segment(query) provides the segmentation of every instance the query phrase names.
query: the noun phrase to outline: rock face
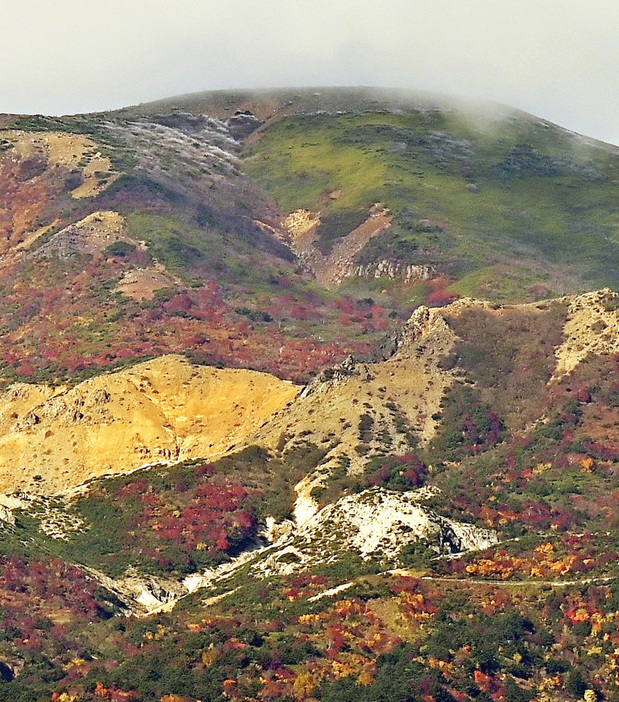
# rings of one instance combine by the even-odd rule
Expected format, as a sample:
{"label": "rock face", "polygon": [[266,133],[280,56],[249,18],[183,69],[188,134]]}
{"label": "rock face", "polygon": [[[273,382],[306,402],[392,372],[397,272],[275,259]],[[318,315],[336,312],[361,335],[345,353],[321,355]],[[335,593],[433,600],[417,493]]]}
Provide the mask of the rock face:
{"label": "rock face", "polygon": [[390,346],[387,360],[375,363],[355,363],[351,358],[331,370],[321,374],[305,388],[294,404],[278,413],[269,424],[256,435],[256,442],[275,447],[284,433],[291,437],[301,434],[317,444],[327,445],[330,438],[338,437],[337,454],[353,451],[360,441],[359,423],[362,416],[369,415],[373,421],[372,437],[367,438],[369,445],[380,444],[379,433],[386,430],[391,436],[393,453],[407,448],[406,438],[402,432],[405,427],[410,427],[423,441],[432,437],[436,423],[432,416],[439,408],[445,390],[453,381],[453,374],[440,368],[440,359],[450,351],[457,337],[437,310],[420,307],[413,314],[404,331]]}
{"label": "rock face", "polygon": [[374,278],[376,279],[383,278],[391,280],[400,279],[405,283],[410,283],[422,280],[428,280],[436,274],[432,266],[413,264],[404,264],[400,262],[395,262],[384,259],[376,263],[358,266],[354,271],[354,275],[368,279]]}
{"label": "rock face", "polygon": [[312,272],[319,283],[330,289],[335,289],[348,277],[355,274],[354,259],[371,239],[379,235],[389,228],[392,222],[392,215],[377,202],[369,211],[367,219],[360,225],[336,242],[330,254],[326,256],[316,247],[317,231],[321,223],[320,213],[313,213],[306,210],[298,210],[288,215],[281,223],[286,234],[284,238],[306,268]]}
{"label": "rock face", "polygon": [[119,241],[131,241],[126,233],[124,219],[120,214],[112,211],[98,211],[63,229],[56,234],[47,242],[29,256],[35,259],[57,257],[64,260],[80,255],[92,255],[101,251],[112,244]]}
{"label": "rock face", "polygon": [[381,488],[372,488],[359,494],[343,497],[337,503],[327,506],[300,528],[297,537],[308,544],[329,554],[329,543],[337,542],[338,547],[345,550],[358,552],[364,559],[375,558],[394,558],[408,542],[422,540],[438,553],[454,553],[487,548],[498,541],[495,532],[446,519],[425,508],[421,503],[426,495],[423,490],[406,493],[393,492]]}
{"label": "rock face", "polygon": [[619,294],[608,289],[604,289],[565,299],[568,301],[568,320],[565,326],[565,342],[556,350],[557,366],[554,375],[555,379],[570,372],[590,354],[599,355],[619,352]]}
{"label": "rock face", "polygon": [[194,366],[182,356],[165,356],[114,374],[104,375],[88,380],[71,389],[21,384],[10,387],[0,398],[0,492],[24,491],[49,494],[78,485],[94,477],[109,473],[125,473],[147,464],[201,457],[208,459],[221,455],[242,442],[298,393],[298,387],[268,374],[249,371]]}
{"label": "rock face", "polygon": [[281,545],[258,565],[263,572],[286,573],[303,568],[337,560],[345,552],[357,553],[365,560],[374,559],[396,563],[401,550],[410,543],[422,542],[438,556],[488,548],[499,541],[496,532],[442,517],[422,504],[433,493],[425,489],[407,492],[396,492],[377,487],[366,490],[356,495],[348,495],[325,507],[299,526],[292,539]]}

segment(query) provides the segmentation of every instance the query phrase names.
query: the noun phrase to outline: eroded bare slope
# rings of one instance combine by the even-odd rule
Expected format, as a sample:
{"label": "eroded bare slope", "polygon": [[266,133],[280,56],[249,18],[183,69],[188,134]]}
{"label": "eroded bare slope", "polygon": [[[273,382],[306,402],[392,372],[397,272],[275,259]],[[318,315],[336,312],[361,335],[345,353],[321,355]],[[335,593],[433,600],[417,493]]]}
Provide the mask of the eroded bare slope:
{"label": "eroded bare slope", "polygon": [[267,420],[270,415],[295,397],[299,387],[267,374],[250,371],[195,366],[181,356],[165,356],[120,372],[90,379],[71,389],[21,384],[13,386],[0,397],[0,492],[27,490],[48,494],[74,486],[94,477],[109,473],[124,473],[149,463],[180,460],[196,457],[214,458],[232,449]]}
{"label": "eroded bare slope", "polygon": [[[406,453],[418,440],[425,444],[434,436],[446,392],[467,368],[443,363],[450,355],[462,353],[477,333],[490,337],[504,328],[490,323],[501,311],[472,300],[462,300],[446,308],[418,308],[392,343],[385,360],[367,364],[350,360],[320,375],[304,389],[270,375],[253,371],[194,366],[183,356],[164,356],[120,372],[98,376],[71,388],[16,383],[0,396],[0,492],[27,490],[51,495],[106,473],[123,473],[151,463],[198,458],[212,459],[253,444],[281,452],[299,442],[310,442],[325,450],[322,462],[298,487],[297,519],[302,522],[317,510],[311,494],[346,457],[348,473],[361,472],[368,457],[380,453]],[[549,349],[551,363],[555,363],[554,379],[570,371],[589,354],[614,354],[619,349],[617,339],[619,296],[609,290],[556,301],[568,314],[563,319],[563,342]],[[488,319],[471,318],[461,330],[466,331],[466,339],[457,335],[458,321],[467,310],[485,314]],[[483,382],[473,374],[466,381],[483,389]],[[545,305],[537,305],[535,315],[545,315]],[[548,305],[548,314],[559,314]],[[526,312],[528,306],[513,306]]]}

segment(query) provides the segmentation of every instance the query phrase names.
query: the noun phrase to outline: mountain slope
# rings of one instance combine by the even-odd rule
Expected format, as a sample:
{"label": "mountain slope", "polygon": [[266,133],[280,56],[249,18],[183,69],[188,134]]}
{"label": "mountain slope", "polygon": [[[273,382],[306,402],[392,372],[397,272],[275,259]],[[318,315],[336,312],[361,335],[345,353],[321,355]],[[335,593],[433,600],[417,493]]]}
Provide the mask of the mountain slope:
{"label": "mountain slope", "polygon": [[105,473],[125,473],[148,464],[179,461],[197,457],[209,459],[230,451],[237,444],[241,444],[274,412],[293,399],[299,390],[293,384],[258,372],[192,366],[184,357],[168,356],[134,366],[130,369],[88,380],[70,389],[45,386],[13,385],[0,399],[0,482],[4,492],[25,491],[48,494],[68,489]]}
{"label": "mountain slope", "polygon": [[425,104],[391,112],[387,110],[344,112],[337,110],[285,117],[269,128],[250,146],[244,168],[271,192],[285,211],[304,209],[320,213],[322,222],[317,231],[319,245],[325,252],[367,215],[369,208],[378,201],[391,212],[394,222],[388,235],[378,236],[356,259],[371,277],[380,262],[405,265],[424,265],[454,281],[447,291],[501,300],[536,298],[535,285],[561,293],[603,284],[616,286],[614,262],[617,256],[617,152],[581,138],[544,121],[513,112],[484,121],[457,110]]}
{"label": "mountain slope", "polygon": [[[246,441],[267,441],[267,448],[250,447],[212,462],[197,460],[94,480],[79,490],[46,498],[15,494],[5,499],[1,588],[17,588],[23,595],[10,609],[10,621],[24,634],[16,640],[5,627],[0,647],[7,669],[0,693],[21,700],[19,689],[95,700],[101,697],[167,700],[166,695],[206,699],[282,696],[303,699],[307,688],[318,699],[371,699],[385,689],[384,672],[395,659],[407,668],[389,675],[399,682],[386,699],[399,701],[402,685],[431,687],[433,700],[457,693],[462,700],[555,690],[559,699],[579,699],[585,689],[609,695],[613,686],[603,674],[613,659],[618,544],[615,538],[619,416],[617,412],[618,365],[616,348],[617,294],[604,290],[576,297],[509,307],[463,299],[443,309],[419,309],[404,329],[380,349],[381,361],[357,364],[349,362],[318,379]],[[442,380],[430,431],[417,438],[420,425],[407,426],[413,446],[395,441],[408,416],[403,409],[396,424],[381,426],[380,411],[388,396],[378,388],[365,407],[363,392],[374,374],[394,392],[416,391],[423,402],[428,362]],[[357,419],[374,412],[375,424],[361,422],[325,443],[317,431],[339,404]],[[171,363],[188,377],[227,373],[193,368],[179,359],[163,359],[117,375],[138,379]],[[152,380],[141,392],[175,404],[174,384]],[[57,617],[67,624],[62,643],[44,633]],[[47,656],[52,681],[36,671],[38,651]],[[157,609],[150,617],[119,621],[114,612],[143,613]],[[42,614],[36,623],[23,617],[24,602]],[[45,407],[47,390],[33,387],[33,400]],[[216,411],[226,414],[228,396],[225,387]],[[114,374],[85,385],[116,381]],[[367,444],[367,451],[357,452],[354,440]],[[41,599],[41,591],[53,598],[53,607]],[[289,425],[289,435],[282,438],[278,428]],[[390,427],[394,443],[384,444]],[[367,439],[377,429],[381,440]]]}
{"label": "mountain slope", "polygon": [[619,534],[619,297],[617,293],[617,150],[508,108],[463,105],[442,97],[360,89],[204,93],[107,113],[61,117],[2,116],[0,140],[0,506],[0,700],[70,702],[344,701],[503,702],[591,702],[616,699]]}
{"label": "mountain slope", "polygon": [[[259,369],[301,382],[352,353],[369,354],[382,333],[394,330],[418,303],[442,304],[464,294],[499,301],[523,301],[617,284],[617,150],[571,133],[529,115],[490,105],[467,106],[438,96],[397,94],[389,91],[329,89],[203,94],[107,113],[58,118],[5,116],[0,166],[2,253],[0,362],[5,380],[64,381],[158,354],[186,352],[199,361]],[[95,213],[110,213],[96,226],[98,245],[86,231]],[[298,233],[290,224],[305,217],[309,227]]]}

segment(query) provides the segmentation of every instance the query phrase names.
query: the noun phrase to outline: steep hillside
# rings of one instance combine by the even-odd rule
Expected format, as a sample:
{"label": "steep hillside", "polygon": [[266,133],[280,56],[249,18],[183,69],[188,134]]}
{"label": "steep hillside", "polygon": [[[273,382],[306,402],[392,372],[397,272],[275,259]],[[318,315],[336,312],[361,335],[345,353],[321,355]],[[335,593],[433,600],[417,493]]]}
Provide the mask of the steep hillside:
{"label": "steep hillside", "polygon": [[[212,461],[196,459],[93,480],[79,489],[52,496],[17,494],[3,497],[0,593],[19,592],[18,598],[8,597],[0,632],[4,699],[27,700],[34,694],[79,699],[191,700],[272,698],[313,699],[401,699],[402,685],[439,699],[524,698],[549,690],[549,699],[578,700],[586,693],[611,697],[614,683],[604,672],[612,669],[616,645],[617,578],[618,410],[619,366],[616,346],[617,294],[605,290],[546,302],[504,306],[467,299],[443,308],[419,308],[400,332],[380,345],[375,362],[348,362],[325,373],[300,392],[290,384],[255,373],[198,368],[177,357],[153,361],[121,373],[101,376],[71,390],[13,387],[14,412],[30,417],[32,406],[51,408],[55,398],[91,397],[85,391],[110,387],[108,403],[115,407],[121,390],[133,385],[134,423],[163,414],[177,433],[192,441],[236,422],[227,414],[233,386],[247,402],[238,428],[252,445]],[[281,407],[263,427],[259,401],[278,398]],[[25,607],[40,614],[37,620],[24,616]],[[201,412],[205,423],[187,421]]]}
{"label": "steep hillside", "polygon": [[276,411],[294,398],[299,389],[291,383],[259,372],[194,366],[181,356],[166,356],[114,374],[99,376],[69,389],[22,384],[13,385],[0,398],[0,488],[3,492],[24,491],[47,494],[73,487],[105,473],[125,473],[148,464],[218,456],[241,444]]}
{"label": "steep hillside", "polygon": [[65,381],[94,374],[99,369],[167,353],[187,352],[198,361],[269,370],[289,378],[303,378],[355,351],[369,351],[374,340],[391,324],[386,308],[324,293],[299,267],[293,252],[268,229],[279,222],[270,196],[240,171],[240,147],[232,126],[214,118],[174,112],[151,118],[123,119],[115,115],[81,116],[63,118],[25,117],[6,118],[15,128],[1,132],[0,186],[6,192],[0,224],[2,285],[0,359],[3,381],[19,379]]}
{"label": "steep hillside", "polygon": [[[537,299],[551,292],[563,293],[602,284],[616,286],[617,230],[617,151],[569,133],[545,121],[507,110],[477,115],[458,106],[411,99],[392,110],[389,106],[351,110],[330,108],[284,115],[250,143],[244,169],[269,190],[285,213],[303,209],[320,214],[320,225],[313,234],[318,246],[325,254],[364,220],[370,207],[378,202],[392,213],[393,226],[354,256],[359,268],[348,268],[352,289],[363,289],[373,277],[376,291],[386,288],[393,296],[405,292],[393,289],[393,280],[403,283],[400,271],[411,265],[428,267],[447,294],[465,294],[497,300]],[[423,288],[423,276],[417,276],[418,287]]]}
{"label": "steep hillside", "polygon": [[5,116],[0,145],[0,223],[1,315],[0,366],[4,382],[18,380],[65,382],[96,374],[97,370],[168,353],[188,353],[197,361],[268,371],[301,383],[350,354],[368,354],[384,332],[393,332],[418,303],[443,304],[465,294],[501,302],[530,301],[605,285],[617,287],[617,149],[580,137],[536,117],[491,105],[470,106],[433,95],[399,94],[387,91],[329,89],[248,93],[224,92],[182,97],[114,112],[58,118]]}
{"label": "steep hillside", "polygon": [[[318,507],[311,494],[318,494],[338,475],[356,475],[374,458],[441,446],[459,459],[507,436],[515,436],[546,417],[565,387],[571,386],[588,359],[617,354],[617,294],[606,290],[544,302],[503,306],[463,298],[444,308],[418,308],[396,336],[387,337],[376,353],[379,359],[362,362],[352,358],[323,372],[303,388],[264,373],[193,365],[182,356],[166,356],[114,373],[100,375],[72,387],[15,383],[0,397],[0,484],[3,492],[26,490],[49,495],[105,473],[128,472],[147,464],[217,457],[252,444],[283,454],[303,444],[314,444],[323,453],[315,471],[305,476],[296,510],[310,514]],[[476,419],[465,427],[462,412],[476,411]],[[473,447],[467,446],[466,432],[470,432]]]}

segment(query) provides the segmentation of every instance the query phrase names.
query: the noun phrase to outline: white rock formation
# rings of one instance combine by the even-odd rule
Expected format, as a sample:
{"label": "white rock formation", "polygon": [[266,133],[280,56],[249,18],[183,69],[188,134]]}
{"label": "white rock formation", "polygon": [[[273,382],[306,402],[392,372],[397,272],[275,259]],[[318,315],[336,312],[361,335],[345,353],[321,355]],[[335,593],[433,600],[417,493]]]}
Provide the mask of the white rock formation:
{"label": "white rock formation", "polygon": [[326,507],[298,529],[297,538],[305,542],[315,550],[317,546],[333,543],[341,550],[356,551],[365,559],[373,557],[388,559],[396,558],[402,548],[412,541],[423,540],[439,553],[453,553],[487,548],[497,542],[496,532],[456,522],[438,515],[420,504],[422,498],[413,491],[404,493],[391,491],[381,488],[371,488],[357,495],[346,496]]}
{"label": "white rock formation", "polygon": [[424,488],[407,492],[396,492],[377,487],[368,489],[358,494],[345,496],[333,504],[328,505],[298,526],[293,538],[274,549],[253,567],[262,574],[288,574],[302,568],[335,561],[345,552],[358,553],[365,561],[373,558],[383,561],[397,561],[401,549],[411,543],[422,541],[438,555],[485,549],[497,543],[498,539],[496,532],[442,517],[423,505],[423,501],[437,493]]}

